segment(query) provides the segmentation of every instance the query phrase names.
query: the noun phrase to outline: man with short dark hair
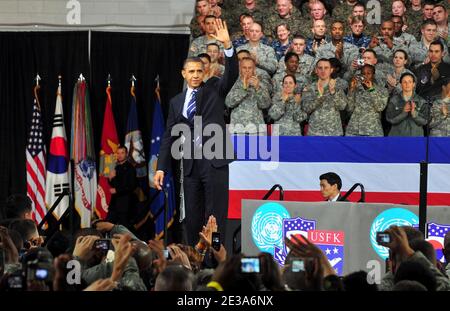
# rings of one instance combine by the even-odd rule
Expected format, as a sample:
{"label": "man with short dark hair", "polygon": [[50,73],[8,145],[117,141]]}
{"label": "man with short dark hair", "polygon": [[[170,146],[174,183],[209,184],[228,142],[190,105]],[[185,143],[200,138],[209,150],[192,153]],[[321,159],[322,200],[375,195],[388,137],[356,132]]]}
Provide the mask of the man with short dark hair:
{"label": "man with short dark hair", "polygon": [[[180,154],[174,154],[180,148],[180,143],[177,139],[185,138],[185,143],[181,142],[183,149],[182,163],[183,167],[183,184],[185,209],[184,220],[186,229],[187,245],[194,246],[198,241],[198,235],[209,216],[214,215],[217,220],[218,229],[221,235],[221,240],[225,242],[226,218],[228,207],[229,173],[228,166],[234,159],[232,147],[230,152],[231,140],[224,121],[224,106],[225,98],[237,79],[239,72],[237,57],[232,45],[226,23],[217,18],[215,25],[215,33],[214,38],[225,46],[225,72],[221,78],[213,77],[203,84],[204,69],[201,60],[194,58],[188,58],[185,62],[181,73],[187,84],[187,89],[171,99],[165,134],[162,138],[157,165],[157,170],[153,180],[155,187],[159,190],[163,189],[165,175],[172,170],[172,157],[181,158]],[[203,132],[212,127],[214,134]]]}
{"label": "man with short dark hair", "polygon": [[220,42],[217,42],[214,37],[214,32],[215,32],[214,28],[216,17],[213,15],[207,15],[204,20],[205,28],[205,35],[199,37],[193,40],[189,49],[188,57],[192,57],[197,55],[201,53],[207,53],[207,45],[210,43],[214,43],[218,44],[220,48],[220,52],[223,53],[223,47]]}
{"label": "man with short dark hair", "polygon": [[20,194],[14,194],[9,196],[7,200],[6,215],[7,218],[15,218],[28,219],[32,219],[32,203],[28,196]]}
{"label": "man with short dark hair", "polygon": [[[430,62],[428,55],[429,48],[432,42],[436,40],[443,42],[443,40],[438,36],[437,31],[437,26],[434,20],[429,19],[423,22],[421,26],[421,40],[412,45],[410,51],[411,64],[416,67]],[[446,45],[444,45],[444,61],[449,61],[448,49]]]}
{"label": "man with short dark hair", "polygon": [[347,105],[347,98],[343,90],[336,87],[336,80],[331,78],[332,69],[331,62],[327,59],[320,59],[316,65],[315,72],[318,78],[317,82],[304,88],[302,96],[302,102],[303,110],[309,114],[309,124],[307,136],[343,136],[342,122],[340,114],[340,111],[344,110]]}
{"label": "man with short dark hair", "polygon": [[404,22],[402,17],[400,16],[394,15],[390,17],[392,22],[393,22],[394,28],[394,36],[393,38],[394,42],[398,42],[399,45],[402,45],[408,48],[409,51],[411,45],[417,42],[415,38],[412,34],[403,31],[404,26]]}
{"label": "man with short dark hair", "polygon": [[341,62],[343,71],[344,72],[350,67],[352,62],[358,55],[358,49],[355,45],[348,43],[343,40],[344,30],[344,22],[340,21],[336,21],[332,23],[331,30],[331,41],[327,43],[322,45],[317,49],[316,54],[316,59],[327,58],[337,58]]}
{"label": "man with short dark hair", "polygon": [[193,280],[194,278],[192,272],[186,268],[180,265],[170,265],[160,273],[158,275],[155,282],[155,291],[180,291],[184,292],[193,290]]}
{"label": "man with short dark hair", "polygon": [[443,62],[444,52],[444,44],[439,40],[435,40],[430,45],[428,53],[429,63],[423,65],[417,68],[415,74],[417,78],[416,89],[416,93],[425,99],[438,99],[441,95],[441,91],[446,79],[450,77],[450,64]]}
{"label": "man with short dark hair", "polygon": [[111,199],[106,219],[111,223],[123,225],[129,229],[131,229],[132,219],[135,215],[134,209],[137,201],[134,192],[137,186],[136,173],[134,166],[128,161],[128,149],[124,146],[119,146],[116,151],[116,159],[117,161],[115,169],[110,173],[109,178],[111,197]]}
{"label": "man with short dark hair", "polygon": [[402,49],[409,52],[408,48],[398,40],[394,40],[394,24],[391,20],[387,20],[382,22],[380,29],[380,36],[378,37],[376,36],[372,37],[369,47],[374,50],[378,54],[378,58],[381,62],[390,63],[392,62],[394,52],[399,49]]}
{"label": "man with short dark hair", "polygon": [[323,174],[319,177],[320,183],[320,190],[322,195],[325,200],[331,202],[342,201],[342,197],[340,193],[340,190],[342,186],[342,181],[339,175],[333,172],[330,172]]}
{"label": "man with short dark hair", "polygon": [[437,26],[437,30],[439,37],[446,41],[448,40],[449,29],[448,18],[448,13],[446,8],[441,4],[438,4],[434,6],[433,11],[433,20],[436,22]]}

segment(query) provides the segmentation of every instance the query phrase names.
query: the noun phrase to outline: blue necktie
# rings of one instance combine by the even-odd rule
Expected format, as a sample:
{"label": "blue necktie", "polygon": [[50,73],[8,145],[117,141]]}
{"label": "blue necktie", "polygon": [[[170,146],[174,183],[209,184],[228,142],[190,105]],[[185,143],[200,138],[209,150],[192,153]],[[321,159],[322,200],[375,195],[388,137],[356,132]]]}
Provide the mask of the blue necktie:
{"label": "blue necktie", "polygon": [[195,115],[196,109],[196,101],[198,89],[195,89],[192,91],[191,98],[188,103],[187,108],[187,118],[192,124]]}

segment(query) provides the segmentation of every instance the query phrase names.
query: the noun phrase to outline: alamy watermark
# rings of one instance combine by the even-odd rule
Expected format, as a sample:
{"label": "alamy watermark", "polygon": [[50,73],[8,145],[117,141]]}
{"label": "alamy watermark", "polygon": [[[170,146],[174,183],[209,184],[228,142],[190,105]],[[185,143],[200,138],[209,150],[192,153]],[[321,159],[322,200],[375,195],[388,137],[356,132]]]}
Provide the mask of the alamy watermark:
{"label": "alamy watermark", "polygon": [[240,129],[239,133],[249,133],[246,135],[237,135],[235,139],[235,144],[228,138],[230,127],[228,125],[225,129],[218,124],[214,123],[207,124],[203,127],[202,116],[195,116],[193,131],[188,124],[177,124],[173,126],[170,135],[173,137],[179,137],[173,143],[171,147],[171,154],[173,158],[177,160],[184,159],[206,159],[210,160],[215,159],[224,159],[231,160],[236,159],[259,160],[261,170],[275,170],[278,166],[280,152],[279,143],[279,124],[272,125],[272,136],[258,135],[258,133],[265,134],[267,126],[266,124],[248,124],[244,125],[234,124],[231,128],[233,130]]}
{"label": "alamy watermark", "polygon": [[77,0],[68,0],[66,4],[66,9],[70,10],[66,13],[66,20],[67,24],[72,25],[77,25],[81,24],[81,5],[79,1]]}

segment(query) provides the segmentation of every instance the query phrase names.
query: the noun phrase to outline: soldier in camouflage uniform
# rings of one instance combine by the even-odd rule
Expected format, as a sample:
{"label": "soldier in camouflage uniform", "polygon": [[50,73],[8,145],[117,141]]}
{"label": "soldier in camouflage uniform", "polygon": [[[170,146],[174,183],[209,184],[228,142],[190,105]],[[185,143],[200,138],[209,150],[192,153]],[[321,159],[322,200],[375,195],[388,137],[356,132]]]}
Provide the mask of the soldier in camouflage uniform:
{"label": "soldier in camouflage uniform", "polygon": [[[296,34],[293,39],[291,46],[287,52],[292,52],[296,53],[299,57],[299,67],[297,71],[303,75],[308,76],[313,72],[315,63],[313,57],[305,53],[306,49],[306,44],[307,40],[302,34]],[[285,64],[284,57],[282,57],[279,62],[277,71],[284,71],[286,67],[285,68]]]}
{"label": "soldier in camouflage uniform", "polygon": [[344,23],[341,21],[336,21],[332,23],[331,32],[331,41],[319,47],[316,54],[316,60],[323,58],[331,58],[335,57],[341,62],[343,71],[344,73],[350,65],[351,66],[352,61],[357,57],[359,52],[357,47],[353,45],[343,41],[344,27]]}
{"label": "soldier in camouflage uniform", "polygon": [[411,6],[407,9],[406,16],[406,21],[407,27],[406,32],[407,32],[414,36],[417,41],[419,41],[420,40],[421,32],[420,33],[421,26],[424,20],[423,12],[422,11],[421,0],[412,0],[411,2]]}
{"label": "soldier in camouflage uniform", "polygon": [[231,7],[223,11],[223,18],[227,21],[227,25],[231,28],[231,33],[233,36],[239,31],[240,17],[242,14],[246,14],[252,16],[254,20],[264,24],[267,18],[268,9],[264,3],[264,1],[259,0],[255,0],[248,4],[247,5],[248,0],[240,0]]}
{"label": "soldier in camouflage uniform", "polygon": [[375,74],[375,67],[371,65],[364,65],[361,70],[362,74],[361,76],[353,77],[349,88],[348,99],[348,104],[346,110],[351,113],[350,120],[346,129],[346,136],[384,136],[381,120],[381,114],[387,105],[388,93],[386,89],[382,86],[376,85],[374,80]]}
{"label": "soldier in camouflage uniform", "polygon": [[[364,4],[360,3],[357,3],[353,6],[352,17],[359,16],[365,20],[366,21],[365,26],[366,33],[369,37],[377,33],[379,28],[379,24],[376,24],[372,17],[373,15],[369,16],[371,17],[369,19],[368,13]],[[349,17],[349,21],[350,23],[350,19]]]}
{"label": "soldier in camouflage uniform", "polygon": [[232,108],[230,126],[230,132],[238,134],[266,134],[266,129],[262,109],[266,109],[270,107],[271,103],[270,97],[266,86],[261,83],[256,73],[254,60],[251,58],[243,58],[240,62],[240,76],[226,97],[225,104],[227,107]]}
{"label": "soldier in camouflage uniform", "polygon": [[196,0],[196,13],[191,20],[189,28],[190,28],[192,38],[196,38],[201,36],[205,33],[203,27],[204,18],[211,13],[211,8],[208,0]]}
{"label": "soldier in camouflage uniform", "polygon": [[301,74],[297,72],[299,65],[299,58],[297,54],[293,52],[287,52],[285,59],[285,68],[286,68],[284,72],[280,71],[275,74],[272,79],[273,93],[281,92],[283,79],[286,75],[290,75],[295,76],[296,80],[296,85],[295,94],[299,94],[308,83],[308,77]]}
{"label": "soldier in camouflage uniform", "polygon": [[274,74],[277,68],[277,60],[273,48],[264,44],[259,41],[263,37],[262,27],[258,22],[254,22],[250,30],[250,35],[249,42],[241,46],[238,50],[244,49],[249,51],[256,62],[256,66],[266,71],[271,76]]}
{"label": "soldier in camouflage uniform", "polygon": [[[306,43],[306,39],[302,35],[298,34],[299,35],[294,36],[291,48],[289,48],[287,52],[291,51],[295,53],[299,56],[299,64],[297,72],[304,76],[309,76],[313,70],[314,66],[314,58],[311,56],[305,53]],[[284,59],[284,55],[280,60],[278,64],[278,68],[277,72],[283,72],[286,68]]]}
{"label": "soldier in camouflage uniform", "polygon": [[409,49],[400,42],[401,41],[394,40],[393,36],[394,34],[394,25],[392,21],[388,20],[383,22],[380,29],[380,36],[373,37],[369,45],[369,48],[374,50],[377,54],[379,62],[391,63],[394,52],[398,49],[402,49],[409,53]]}
{"label": "soldier in camouflage uniform", "polygon": [[444,47],[444,62],[450,62],[450,57],[448,54],[448,49],[442,39],[438,37],[437,32],[437,27],[436,23],[432,20],[426,20],[422,25],[421,32],[422,36],[420,41],[411,46],[410,53],[411,64],[416,67],[428,62],[428,52],[430,44],[437,39],[438,39],[443,43]]}
{"label": "soldier in camouflage uniform", "polygon": [[321,20],[325,22],[325,27],[328,28],[331,22],[331,20],[322,2],[313,2],[309,12],[301,22],[299,26],[299,33],[306,37],[311,37],[311,32],[315,22]]}
{"label": "soldier in camouflage uniform", "polygon": [[211,58],[210,69],[212,75],[220,77],[224,74],[225,69],[224,65],[220,64],[219,62],[220,52],[220,48],[218,44],[216,43],[211,43],[207,45],[207,53],[210,57]]}
{"label": "soldier in camouflage uniform", "polygon": [[401,45],[405,46],[408,50],[409,51],[410,51],[410,47],[416,43],[418,43],[417,42],[415,38],[412,34],[403,31],[403,25],[404,27],[403,19],[399,16],[392,16],[391,19],[394,25],[394,44]]}
{"label": "soldier in camouflage uniform", "polygon": [[[375,66],[376,71],[375,76],[375,80],[377,85],[385,85],[387,77],[387,73],[392,71],[392,63],[378,63],[378,56],[376,52],[371,49],[367,49],[358,59],[363,61],[363,64],[369,64]],[[347,69],[349,69],[344,75],[344,80],[350,81],[352,77],[356,74],[360,74],[361,69],[362,65],[358,64],[358,60],[356,58],[352,63],[352,65]]]}
{"label": "soldier in camouflage uniform", "polygon": [[[269,92],[269,94],[272,94],[272,89],[271,76],[264,70],[260,68],[256,67],[256,74],[261,82],[267,89]],[[239,61],[246,57],[251,58],[252,58],[252,56],[248,50],[242,49],[238,51],[237,56]]]}
{"label": "soldier in camouflage uniform", "polygon": [[196,55],[207,52],[207,45],[211,43],[216,43],[220,48],[220,52],[222,56],[224,49],[222,43],[218,41],[213,37],[215,34],[215,22],[216,18],[212,15],[208,15],[205,19],[205,26],[206,34],[197,38],[193,40],[189,49],[188,57],[198,56]]}
{"label": "soldier in camouflage uniform", "polygon": [[307,115],[301,108],[301,98],[300,94],[295,94],[296,84],[296,80],[294,76],[290,75],[286,75],[282,81],[282,88],[274,96],[272,100],[272,106],[269,110],[268,115],[275,121],[274,124],[279,126],[279,133],[275,129],[273,135],[288,136],[302,136],[301,124],[300,123],[306,119]]}
{"label": "soldier in camouflage uniform", "polygon": [[338,4],[333,10],[333,20],[349,21],[348,20],[352,13],[354,5],[359,1],[356,0],[347,0],[342,3]]}
{"label": "soldier in camouflage uniform", "polygon": [[305,88],[302,95],[302,103],[303,109],[309,116],[309,123],[308,136],[343,136],[343,131],[341,117],[339,111],[344,110],[347,104],[347,99],[344,92],[335,88],[336,83],[334,79],[330,79],[331,73],[331,63],[327,60],[319,60],[316,66],[315,72],[318,77],[318,81],[312,85]]}
{"label": "soldier in camouflage uniform", "polygon": [[291,0],[277,0],[277,11],[269,16],[265,22],[264,26],[265,30],[265,35],[272,39],[277,39],[276,27],[281,24],[287,24],[291,32],[295,34],[299,31],[299,26],[301,25],[302,21],[300,12],[294,7],[292,5]]}
{"label": "soldier in camouflage uniform", "polygon": [[388,90],[391,94],[394,93],[401,93],[400,78],[404,73],[409,73],[414,74],[410,70],[406,68],[408,61],[409,57],[405,50],[398,49],[394,54],[392,70],[387,72],[386,79],[386,86]]}
{"label": "soldier in camouflage uniform", "polygon": [[394,94],[389,100],[386,112],[386,120],[393,125],[388,136],[424,136],[423,126],[427,124],[429,112],[427,105],[424,99],[415,93],[415,78],[413,75],[406,73],[399,79],[402,87],[402,92],[399,94]]}
{"label": "soldier in camouflage uniform", "polygon": [[447,43],[449,34],[450,34],[449,30],[450,26],[448,18],[448,13],[445,7],[441,4],[437,4],[433,9],[433,20],[436,22],[438,35]]}
{"label": "soldier in camouflage uniform", "polygon": [[[232,37],[232,41],[234,48],[238,49],[237,48],[249,42],[250,28],[254,22],[254,18],[251,16],[247,14],[243,14],[240,16],[241,26],[241,31],[235,33]],[[260,39],[263,44],[270,45],[269,40],[265,37],[264,36]]]}
{"label": "soldier in camouflage uniform", "polygon": [[450,83],[443,86],[442,99],[439,99],[434,102],[431,110],[431,114],[430,129],[431,129],[430,136],[450,137]]}

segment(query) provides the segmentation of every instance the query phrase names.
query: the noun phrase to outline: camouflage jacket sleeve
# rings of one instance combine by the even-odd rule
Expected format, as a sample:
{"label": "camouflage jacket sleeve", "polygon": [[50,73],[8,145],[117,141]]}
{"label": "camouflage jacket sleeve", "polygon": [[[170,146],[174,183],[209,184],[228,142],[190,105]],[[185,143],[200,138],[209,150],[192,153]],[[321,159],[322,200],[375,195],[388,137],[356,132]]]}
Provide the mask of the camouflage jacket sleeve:
{"label": "camouflage jacket sleeve", "polygon": [[328,96],[331,96],[334,102],[334,106],[339,110],[343,110],[346,108],[347,104],[347,97],[344,92],[343,90],[336,90],[334,94],[329,93]]}
{"label": "camouflage jacket sleeve", "polygon": [[358,89],[353,90],[355,91],[349,91],[347,97],[347,105],[346,110],[351,113],[352,112],[354,111],[356,105],[356,101],[358,96]]}
{"label": "camouflage jacket sleeve", "polygon": [[369,95],[373,103],[373,106],[376,112],[381,112],[386,108],[388,100],[388,96],[389,96],[387,89],[383,87],[379,86],[374,86],[374,90]]}
{"label": "camouflage jacket sleeve", "polygon": [[227,95],[225,101],[225,105],[230,108],[233,108],[238,106],[243,100],[249,96],[249,91],[243,88],[243,85],[242,80],[238,79],[235,83],[230,91]]}
{"label": "camouflage jacket sleeve", "polygon": [[302,105],[303,109],[306,113],[310,114],[320,107],[322,105],[322,101],[317,97],[316,90],[316,84],[314,84],[304,89],[302,97]]}
{"label": "camouflage jacket sleeve", "polygon": [[252,89],[254,92],[253,96],[255,97],[259,109],[266,109],[270,107],[272,103],[271,104],[271,99],[267,88],[264,84],[260,82],[260,86],[258,90]]}
{"label": "camouflage jacket sleeve", "polygon": [[400,96],[393,96],[389,101],[386,111],[386,119],[389,123],[394,124],[398,124],[408,117],[409,113],[404,111],[404,107],[405,103],[400,98]]}
{"label": "camouflage jacket sleeve", "polygon": [[277,92],[273,97],[272,101],[272,105],[268,112],[269,116],[274,120],[278,120],[285,114],[286,110],[286,103],[282,100],[281,95],[281,93]]}
{"label": "camouflage jacket sleeve", "polygon": [[307,119],[307,114],[302,108],[301,103],[299,104],[295,103],[294,99],[293,98],[291,99],[294,103],[293,104],[294,110],[293,117],[294,121],[299,123]]}
{"label": "camouflage jacket sleeve", "polygon": [[439,126],[448,116],[446,117],[441,110],[442,104],[441,102],[438,102],[434,103],[431,109],[431,117],[430,128],[433,128]]}
{"label": "camouflage jacket sleeve", "polygon": [[422,126],[427,124],[428,123],[429,115],[429,109],[426,103],[421,99],[417,100],[417,98],[415,98],[416,104],[416,114],[411,116],[413,117],[412,118],[417,125]]}
{"label": "camouflage jacket sleeve", "polygon": [[258,62],[257,66],[262,69],[266,70],[270,75],[274,74],[277,68],[278,62],[277,64],[277,59],[275,53],[275,52],[272,47],[267,46],[267,48],[261,53],[258,54]]}
{"label": "camouflage jacket sleeve", "polygon": [[194,39],[191,44],[189,48],[188,55],[188,57],[194,57],[198,55],[199,53],[199,44],[197,39]]}

